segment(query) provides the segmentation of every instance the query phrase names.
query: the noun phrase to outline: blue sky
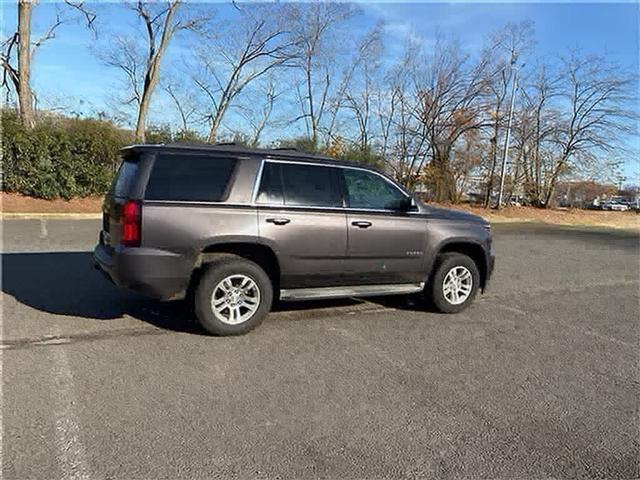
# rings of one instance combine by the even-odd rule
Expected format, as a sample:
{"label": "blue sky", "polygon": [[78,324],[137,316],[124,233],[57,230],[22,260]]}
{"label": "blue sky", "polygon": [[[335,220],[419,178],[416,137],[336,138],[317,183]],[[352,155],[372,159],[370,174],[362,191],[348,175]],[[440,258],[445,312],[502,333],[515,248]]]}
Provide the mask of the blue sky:
{"label": "blue sky", "polygon": [[[463,2],[441,3],[361,3],[363,14],[351,21],[355,33],[367,31],[380,20],[384,20],[385,54],[390,60],[400,54],[408,37],[419,38],[427,44],[438,34],[453,35],[459,38],[463,47],[471,54],[478,51],[489,33],[510,21],[530,20],[534,22],[537,42],[534,55],[540,58],[556,56],[572,48],[579,48],[586,52],[604,54],[629,71],[639,71],[639,34],[640,8],[638,2],[618,3],[491,3]],[[115,71],[104,66],[91,51],[91,47],[96,41],[80,23],[72,21],[60,27],[56,37],[45,44],[35,55],[33,79],[35,89],[44,103],[62,102],[81,111],[108,109],[114,91],[119,85]],[[98,31],[125,29],[136,20],[117,3],[101,2],[93,5],[102,14],[98,18]],[[57,9],[68,15],[68,11],[59,3],[42,1],[34,10],[33,26],[34,38],[43,32],[52,21]],[[2,29],[3,37],[15,28],[16,18],[15,0],[2,0]],[[627,159],[625,170],[626,176],[640,182],[640,165],[637,158]],[[200,3],[199,7],[223,10],[230,7],[217,3]],[[156,108],[154,122],[162,122],[167,114],[165,108]],[[180,58],[181,44],[179,40],[172,44],[171,57]],[[640,150],[640,141],[635,137],[628,141],[636,150]],[[105,41],[105,34],[97,40]]]}

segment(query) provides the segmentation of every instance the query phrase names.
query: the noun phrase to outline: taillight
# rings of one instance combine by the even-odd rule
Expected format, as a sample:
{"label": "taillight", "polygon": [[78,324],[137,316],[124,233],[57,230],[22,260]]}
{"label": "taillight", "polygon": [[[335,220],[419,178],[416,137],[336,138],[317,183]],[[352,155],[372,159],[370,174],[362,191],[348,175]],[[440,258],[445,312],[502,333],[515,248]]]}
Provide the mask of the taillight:
{"label": "taillight", "polygon": [[139,201],[129,200],[124,203],[122,207],[121,222],[122,228],[120,241],[123,246],[132,247],[139,247],[141,242],[141,213],[142,207]]}

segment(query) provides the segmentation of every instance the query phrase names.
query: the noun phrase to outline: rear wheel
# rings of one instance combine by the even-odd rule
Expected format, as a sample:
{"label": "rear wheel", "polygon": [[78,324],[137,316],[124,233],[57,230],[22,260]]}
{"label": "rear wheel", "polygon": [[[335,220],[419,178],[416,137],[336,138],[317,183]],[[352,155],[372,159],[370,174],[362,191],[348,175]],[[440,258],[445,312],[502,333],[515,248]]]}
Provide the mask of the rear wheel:
{"label": "rear wheel", "polygon": [[439,256],[437,266],[431,282],[431,299],[434,305],[442,313],[456,313],[465,309],[475,299],[480,283],[480,274],[476,264],[469,256],[456,252],[449,252]]}
{"label": "rear wheel", "polygon": [[231,255],[224,255],[219,259],[207,265],[207,270],[201,278],[195,292],[194,301],[195,312],[199,322],[206,331],[215,335],[235,335],[245,333],[259,325],[270,310],[273,296],[273,289],[268,275],[256,264],[239,256]]}

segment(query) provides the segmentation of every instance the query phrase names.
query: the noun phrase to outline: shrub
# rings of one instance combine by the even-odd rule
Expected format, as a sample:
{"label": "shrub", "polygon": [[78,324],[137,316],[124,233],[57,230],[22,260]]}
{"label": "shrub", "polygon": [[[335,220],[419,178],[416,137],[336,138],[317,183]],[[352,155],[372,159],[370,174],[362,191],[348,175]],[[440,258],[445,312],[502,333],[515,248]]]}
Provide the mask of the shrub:
{"label": "shrub", "polygon": [[119,161],[119,149],[132,142],[133,138],[130,132],[122,130],[105,121],[90,119],[72,119],[57,117],[40,118],[33,129],[27,130],[21,123],[16,113],[10,110],[3,110],[1,115],[2,133],[3,190],[46,199],[82,197],[101,195],[108,189]]}

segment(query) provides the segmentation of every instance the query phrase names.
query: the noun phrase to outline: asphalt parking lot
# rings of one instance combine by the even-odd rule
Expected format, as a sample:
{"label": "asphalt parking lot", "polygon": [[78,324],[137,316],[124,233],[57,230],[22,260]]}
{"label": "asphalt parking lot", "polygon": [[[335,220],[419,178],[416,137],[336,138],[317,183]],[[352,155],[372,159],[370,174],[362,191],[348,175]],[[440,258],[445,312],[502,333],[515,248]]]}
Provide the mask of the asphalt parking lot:
{"label": "asphalt parking lot", "polygon": [[639,235],[633,233],[527,225],[495,226],[497,267],[490,289],[465,313],[449,316],[426,312],[409,297],[366,301],[320,302],[284,305],[251,334],[234,338],[210,338],[190,321],[180,302],[159,303],[116,289],[92,269],[90,252],[100,223],[93,220],[4,220],[2,270],[2,470],[5,479],[160,478],[640,478],[639,277]]}

